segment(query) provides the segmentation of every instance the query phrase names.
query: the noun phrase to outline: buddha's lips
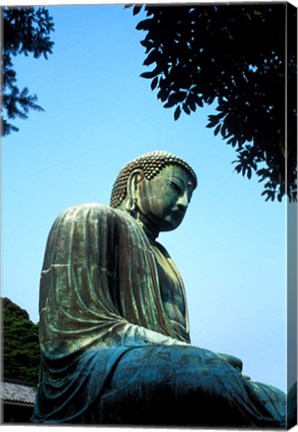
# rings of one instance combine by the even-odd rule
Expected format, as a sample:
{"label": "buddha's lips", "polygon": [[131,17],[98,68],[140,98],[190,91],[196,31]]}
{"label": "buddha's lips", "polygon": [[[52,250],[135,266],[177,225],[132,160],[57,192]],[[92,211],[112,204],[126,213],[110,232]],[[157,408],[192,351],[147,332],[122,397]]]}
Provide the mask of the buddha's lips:
{"label": "buddha's lips", "polygon": [[175,218],[176,219],[183,217],[185,213],[185,210],[174,210],[170,212],[169,215]]}

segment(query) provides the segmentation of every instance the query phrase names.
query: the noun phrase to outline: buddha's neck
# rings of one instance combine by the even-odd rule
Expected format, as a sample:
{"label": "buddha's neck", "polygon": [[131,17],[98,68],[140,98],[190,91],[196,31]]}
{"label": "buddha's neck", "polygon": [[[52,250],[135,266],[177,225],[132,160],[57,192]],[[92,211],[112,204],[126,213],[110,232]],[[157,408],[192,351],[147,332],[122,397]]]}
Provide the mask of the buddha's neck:
{"label": "buddha's neck", "polygon": [[126,212],[135,219],[136,219],[137,223],[141,226],[147,236],[151,241],[155,241],[158,236],[160,231],[156,226],[156,225],[149,220],[146,216],[139,211],[139,209],[134,210],[133,213],[129,212],[126,208],[125,203],[119,208],[122,210]]}
{"label": "buddha's neck", "polygon": [[155,241],[159,234],[159,232],[158,228],[147,219],[143,214],[139,213],[136,219],[137,221],[142,227],[147,236],[150,240]]}

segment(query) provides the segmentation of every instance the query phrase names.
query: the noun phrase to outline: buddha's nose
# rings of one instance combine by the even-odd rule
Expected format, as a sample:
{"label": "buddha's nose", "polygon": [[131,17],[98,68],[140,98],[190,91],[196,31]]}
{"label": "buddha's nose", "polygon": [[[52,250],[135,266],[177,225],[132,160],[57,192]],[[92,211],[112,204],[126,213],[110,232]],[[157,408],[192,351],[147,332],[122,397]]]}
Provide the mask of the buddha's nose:
{"label": "buddha's nose", "polygon": [[185,191],[179,198],[177,202],[177,208],[178,206],[181,210],[187,208],[187,207],[189,203],[189,201],[187,191]]}

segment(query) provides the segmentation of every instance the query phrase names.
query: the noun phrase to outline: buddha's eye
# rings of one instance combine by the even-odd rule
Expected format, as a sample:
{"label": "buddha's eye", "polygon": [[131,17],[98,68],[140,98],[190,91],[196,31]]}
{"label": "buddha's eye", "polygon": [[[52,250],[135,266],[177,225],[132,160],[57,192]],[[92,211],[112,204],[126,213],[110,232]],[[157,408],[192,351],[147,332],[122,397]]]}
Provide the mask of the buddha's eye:
{"label": "buddha's eye", "polygon": [[191,186],[190,185],[187,189],[188,193],[188,197],[189,201],[189,203],[192,197],[193,191],[193,187]]}
{"label": "buddha's eye", "polygon": [[173,181],[169,181],[169,183],[173,190],[174,189],[179,195],[183,193],[181,186],[177,184],[177,183]]}

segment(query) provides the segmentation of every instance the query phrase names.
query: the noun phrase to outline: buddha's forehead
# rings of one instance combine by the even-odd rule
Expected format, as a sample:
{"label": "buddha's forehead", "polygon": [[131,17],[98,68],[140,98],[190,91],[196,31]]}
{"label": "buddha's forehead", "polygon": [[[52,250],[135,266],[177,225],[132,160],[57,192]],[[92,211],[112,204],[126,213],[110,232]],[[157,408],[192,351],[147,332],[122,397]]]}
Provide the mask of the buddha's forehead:
{"label": "buddha's forehead", "polygon": [[189,183],[190,181],[193,185],[193,180],[191,175],[187,170],[187,169],[177,164],[166,165],[157,175],[156,178],[169,178],[174,177],[180,179],[184,182]]}

